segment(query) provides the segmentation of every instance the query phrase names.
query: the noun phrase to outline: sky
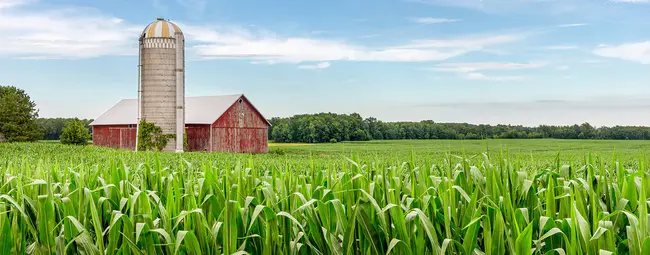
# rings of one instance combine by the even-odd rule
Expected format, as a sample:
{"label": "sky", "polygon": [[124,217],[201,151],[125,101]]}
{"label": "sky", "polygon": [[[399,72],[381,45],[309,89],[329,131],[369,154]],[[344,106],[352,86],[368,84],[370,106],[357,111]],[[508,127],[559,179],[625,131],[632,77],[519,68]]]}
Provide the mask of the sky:
{"label": "sky", "polygon": [[636,125],[650,126],[650,18],[650,0],[258,0],[0,0],[0,84],[15,86],[25,90],[37,104],[40,117],[65,117],[96,118],[122,99],[137,98],[137,39],[145,26],[160,17],[178,24],[186,37],[186,96],[196,96],[244,93],[266,118],[318,112],[355,113],[385,121],[413,121],[458,122],[478,124],[549,125],[570,125],[588,122],[595,126]]}

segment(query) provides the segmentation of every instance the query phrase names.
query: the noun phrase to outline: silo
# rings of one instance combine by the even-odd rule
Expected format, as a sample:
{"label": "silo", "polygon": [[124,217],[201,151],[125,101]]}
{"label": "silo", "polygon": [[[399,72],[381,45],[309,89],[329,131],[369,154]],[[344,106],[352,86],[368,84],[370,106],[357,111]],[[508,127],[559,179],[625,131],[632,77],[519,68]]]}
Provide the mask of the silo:
{"label": "silo", "polygon": [[139,115],[138,123],[142,118],[147,122],[153,123],[162,128],[163,134],[174,134],[175,138],[170,139],[163,151],[183,152],[184,117],[185,109],[184,105],[185,91],[184,82],[185,78],[184,71],[184,37],[177,24],[159,18],[147,26],[142,33],[139,40],[139,89],[138,93],[139,101]]}

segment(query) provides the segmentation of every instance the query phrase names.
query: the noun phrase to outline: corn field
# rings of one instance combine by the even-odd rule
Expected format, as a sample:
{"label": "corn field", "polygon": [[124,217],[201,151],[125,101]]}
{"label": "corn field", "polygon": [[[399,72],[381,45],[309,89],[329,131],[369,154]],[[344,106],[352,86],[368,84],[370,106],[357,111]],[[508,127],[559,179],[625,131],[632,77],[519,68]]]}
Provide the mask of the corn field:
{"label": "corn field", "polygon": [[585,153],[585,157],[565,163],[558,157],[543,164],[527,165],[502,153],[494,152],[472,155],[450,155],[437,159],[421,159],[415,154],[398,161],[360,154],[333,160],[324,160],[315,156],[292,159],[291,155],[259,156],[206,153],[169,154],[139,153],[95,148],[39,144],[0,144],[0,254],[355,254],[650,254],[650,228],[647,197],[650,193],[650,179],[645,172],[646,159],[641,157],[635,162],[603,160]]}

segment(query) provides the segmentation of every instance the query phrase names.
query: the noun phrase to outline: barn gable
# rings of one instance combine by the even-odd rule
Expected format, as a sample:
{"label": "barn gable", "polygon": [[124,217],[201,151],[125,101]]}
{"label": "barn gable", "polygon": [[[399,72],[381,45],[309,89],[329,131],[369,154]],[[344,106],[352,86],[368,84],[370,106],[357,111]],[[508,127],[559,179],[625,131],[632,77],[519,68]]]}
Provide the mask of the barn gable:
{"label": "barn gable", "polygon": [[233,103],[214,123],[214,127],[235,127],[258,128],[265,128],[271,125],[269,121],[258,111],[246,97],[242,96]]}

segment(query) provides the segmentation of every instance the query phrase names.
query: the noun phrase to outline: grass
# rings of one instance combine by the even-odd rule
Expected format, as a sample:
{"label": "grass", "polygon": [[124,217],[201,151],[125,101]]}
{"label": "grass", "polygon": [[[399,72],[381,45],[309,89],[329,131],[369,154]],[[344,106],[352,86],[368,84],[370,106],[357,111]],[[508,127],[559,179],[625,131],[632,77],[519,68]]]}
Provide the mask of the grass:
{"label": "grass", "polygon": [[0,145],[0,254],[389,254],[650,254],[650,244],[647,201],[650,190],[646,170],[649,141],[496,140],[492,141],[406,141],[322,144],[307,146],[271,146],[271,153],[263,155],[212,153],[139,153],[86,146],[80,147],[46,143]]}

